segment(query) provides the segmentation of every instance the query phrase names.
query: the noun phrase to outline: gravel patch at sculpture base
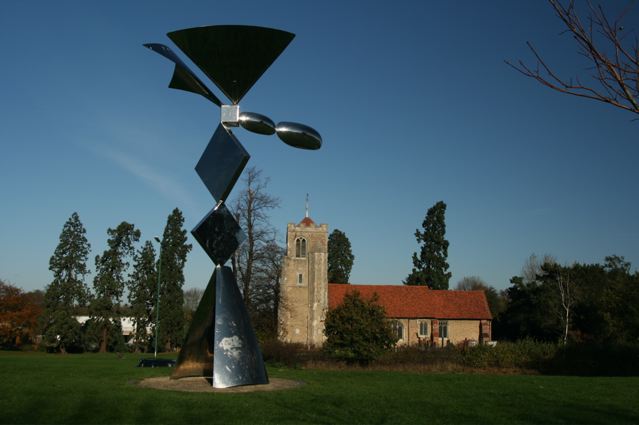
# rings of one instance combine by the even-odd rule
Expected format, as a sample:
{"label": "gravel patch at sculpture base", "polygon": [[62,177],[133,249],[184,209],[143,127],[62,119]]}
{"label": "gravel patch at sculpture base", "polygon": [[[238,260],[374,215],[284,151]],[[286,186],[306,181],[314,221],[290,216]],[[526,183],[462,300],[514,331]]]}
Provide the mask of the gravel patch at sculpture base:
{"label": "gravel patch at sculpture base", "polygon": [[140,387],[174,391],[193,392],[230,393],[243,393],[263,391],[275,391],[296,388],[305,384],[301,381],[299,381],[277,378],[270,378],[268,384],[258,385],[250,385],[227,388],[212,388],[210,379],[202,377],[192,377],[177,379],[171,379],[168,377],[154,377],[144,379],[136,384]]}

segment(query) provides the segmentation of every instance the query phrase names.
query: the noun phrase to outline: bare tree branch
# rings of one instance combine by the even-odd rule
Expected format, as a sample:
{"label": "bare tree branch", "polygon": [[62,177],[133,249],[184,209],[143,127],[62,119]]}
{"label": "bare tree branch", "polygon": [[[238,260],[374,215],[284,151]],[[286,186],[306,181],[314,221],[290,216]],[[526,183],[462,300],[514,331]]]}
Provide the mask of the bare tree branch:
{"label": "bare tree branch", "polygon": [[268,179],[262,177],[260,170],[252,167],[247,170],[244,180],[245,186],[238,196],[235,202],[234,213],[236,218],[246,235],[247,239],[232,257],[234,271],[237,273],[238,280],[247,308],[251,312],[252,292],[256,283],[255,277],[260,264],[264,263],[267,253],[263,248],[275,239],[275,231],[270,223],[268,213],[273,209],[279,207],[279,199],[267,193]]}
{"label": "bare tree branch", "polygon": [[533,69],[521,60],[516,63],[504,62],[522,74],[537,81],[541,84],[559,92],[602,102],[639,115],[639,43],[635,37],[633,45],[628,41],[627,33],[622,24],[623,18],[629,13],[629,7],[625,8],[615,20],[610,20],[601,6],[595,7],[589,3],[587,15],[588,25],[584,25],[576,9],[574,0],[571,0],[564,6],[560,0],[548,0],[556,15],[563,23],[566,29],[563,33],[570,33],[577,44],[577,53],[583,56],[592,63],[595,73],[591,76],[592,84],[583,84],[579,77],[567,80],[556,74],[530,42],[526,42],[528,47],[535,57],[536,65]]}

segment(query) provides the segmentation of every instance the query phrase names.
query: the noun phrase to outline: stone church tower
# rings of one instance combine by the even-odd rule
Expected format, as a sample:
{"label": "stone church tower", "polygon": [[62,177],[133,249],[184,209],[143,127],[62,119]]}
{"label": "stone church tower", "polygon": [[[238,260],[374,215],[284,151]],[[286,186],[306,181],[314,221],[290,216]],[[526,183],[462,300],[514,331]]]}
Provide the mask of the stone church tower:
{"label": "stone church tower", "polygon": [[325,340],[324,331],[324,322],[328,306],[328,282],[327,278],[328,242],[328,224],[317,225],[307,216],[298,224],[289,223],[287,227],[286,254],[284,258],[282,269],[282,277],[280,282],[281,300],[279,311],[279,337],[281,341],[304,344],[309,347],[322,345]]}

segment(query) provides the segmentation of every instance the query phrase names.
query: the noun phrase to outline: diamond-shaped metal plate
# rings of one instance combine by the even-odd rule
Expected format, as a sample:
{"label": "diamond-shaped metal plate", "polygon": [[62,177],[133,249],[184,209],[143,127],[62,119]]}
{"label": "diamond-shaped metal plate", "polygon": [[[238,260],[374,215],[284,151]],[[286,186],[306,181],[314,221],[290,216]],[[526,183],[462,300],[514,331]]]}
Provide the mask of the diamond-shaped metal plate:
{"label": "diamond-shaped metal plate", "polygon": [[221,204],[210,211],[191,232],[195,238],[216,265],[223,265],[246,238],[238,223],[224,204]]}
{"label": "diamond-shaped metal plate", "polygon": [[213,197],[219,202],[226,200],[233,187],[243,170],[250,157],[248,153],[234,135],[220,123],[195,168],[196,171]]}

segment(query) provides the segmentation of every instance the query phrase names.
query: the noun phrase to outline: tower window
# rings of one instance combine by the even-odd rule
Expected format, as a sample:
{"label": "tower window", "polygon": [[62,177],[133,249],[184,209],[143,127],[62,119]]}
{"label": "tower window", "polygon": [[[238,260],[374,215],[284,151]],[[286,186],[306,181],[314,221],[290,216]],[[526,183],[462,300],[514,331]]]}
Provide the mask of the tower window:
{"label": "tower window", "polygon": [[298,285],[302,285],[303,283],[303,275],[302,273],[298,273],[298,277],[297,282]]}
{"label": "tower window", "polygon": [[307,248],[306,243],[306,239],[302,238],[297,238],[295,242],[295,257],[300,258],[305,258],[306,256],[306,252]]}

